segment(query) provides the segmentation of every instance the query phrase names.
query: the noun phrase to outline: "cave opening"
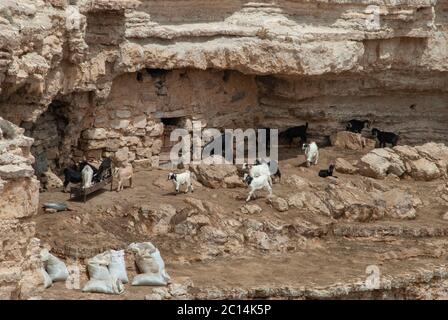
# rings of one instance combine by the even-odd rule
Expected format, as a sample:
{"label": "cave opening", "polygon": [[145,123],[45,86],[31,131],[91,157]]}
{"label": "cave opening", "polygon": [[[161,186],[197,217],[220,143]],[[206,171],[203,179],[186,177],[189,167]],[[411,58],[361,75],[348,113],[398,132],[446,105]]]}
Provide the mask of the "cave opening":
{"label": "cave opening", "polygon": [[34,169],[38,178],[40,177],[49,170],[58,173],[63,165],[60,161],[61,153],[61,148],[65,135],[65,128],[69,125],[69,121],[67,117],[68,111],[67,113],[68,104],[58,99],[51,102],[47,110],[40,115],[35,122],[22,122],[21,126],[25,129],[25,135],[34,138],[34,143],[31,148],[31,152],[35,158]]}
{"label": "cave opening", "polygon": [[160,120],[164,127],[162,138],[162,146],[161,151],[160,158],[162,162],[169,160],[169,156],[171,149],[178,141],[171,141],[170,138],[173,131],[177,129],[184,128],[185,126],[186,117],[171,117],[161,118]]}

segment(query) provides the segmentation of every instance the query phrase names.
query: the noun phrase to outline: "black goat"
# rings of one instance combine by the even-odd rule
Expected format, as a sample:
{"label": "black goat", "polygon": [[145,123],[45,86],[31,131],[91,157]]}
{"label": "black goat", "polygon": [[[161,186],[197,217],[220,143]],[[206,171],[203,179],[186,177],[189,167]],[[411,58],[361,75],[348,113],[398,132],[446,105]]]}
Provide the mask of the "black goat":
{"label": "black goat", "polygon": [[94,174],[93,179],[94,182],[99,182],[110,177],[112,173],[112,162],[111,158],[107,157],[109,158],[105,158],[100,165],[96,174]]}
{"label": "black goat", "polygon": [[381,131],[377,128],[373,128],[371,132],[373,137],[377,138],[380,144],[380,147],[386,147],[386,143],[392,144],[392,146],[396,146],[398,143],[399,137],[400,136],[396,134],[391,132],[387,132]]}
{"label": "black goat", "polygon": [[[333,172],[335,168],[334,164],[330,165],[328,169],[324,170],[320,170],[318,175],[320,176],[318,177],[322,177],[325,178],[331,176],[333,176]],[[336,176],[335,178],[337,178]]]}
{"label": "black goat", "polygon": [[306,143],[307,141],[307,136],[308,122],[305,123],[307,124],[300,126],[292,127],[279,134],[279,137],[288,141],[290,148],[292,143],[293,139],[298,137],[301,139],[301,143]]}
{"label": "black goat", "polygon": [[370,121],[368,120],[364,120],[362,121],[360,120],[353,119],[347,122],[346,130],[352,132],[357,133],[361,133],[364,128],[365,127],[369,128],[370,126]]}
{"label": "black goat", "polygon": [[64,174],[64,184],[63,182],[64,191],[65,191],[69,183],[80,183],[81,181],[81,172],[78,171],[71,168],[65,168],[63,172]]}
{"label": "black goat", "polygon": [[82,177],[81,173],[85,166],[88,165],[93,169],[94,175],[97,174],[98,170],[93,166],[89,164],[85,161],[84,161],[79,164],[77,169],[69,168],[65,168],[63,172],[64,173],[64,177],[63,190],[65,191],[69,183],[73,183],[78,184],[76,183],[81,183]]}

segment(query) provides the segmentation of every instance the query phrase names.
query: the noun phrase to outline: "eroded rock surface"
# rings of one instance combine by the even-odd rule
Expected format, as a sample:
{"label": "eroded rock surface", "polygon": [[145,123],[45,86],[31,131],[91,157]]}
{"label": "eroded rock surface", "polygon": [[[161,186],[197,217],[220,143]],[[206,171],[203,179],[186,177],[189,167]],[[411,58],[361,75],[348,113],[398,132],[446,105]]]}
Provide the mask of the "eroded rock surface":
{"label": "eroded rock surface", "polygon": [[34,238],[35,230],[35,223],[23,220],[37,214],[39,199],[39,183],[34,174],[33,168],[29,165],[35,160],[30,153],[30,147],[33,140],[23,136],[23,130],[0,117],[0,156],[1,161],[0,172],[0,240],[2,244],[0,252],[0,298],[5,299],[29,298],[36,295],[43,287],[43,279],[40,273],[41,262],[38,255],[39,251],[39,240]]}
{"label": "eroded rock surface", "polygon": [[370,152],[361,158],[358,165],[360,174],[374,178],[383,179],[389,174],[393,174],[400,177],[407,175],[417,180],[428,181],[440,178],[446,178],[448,166],[448,147],[443,144],[439,144],[430,142],[423,145],[414,147],[410,146],[398,146],[391,148],[375,149]]}

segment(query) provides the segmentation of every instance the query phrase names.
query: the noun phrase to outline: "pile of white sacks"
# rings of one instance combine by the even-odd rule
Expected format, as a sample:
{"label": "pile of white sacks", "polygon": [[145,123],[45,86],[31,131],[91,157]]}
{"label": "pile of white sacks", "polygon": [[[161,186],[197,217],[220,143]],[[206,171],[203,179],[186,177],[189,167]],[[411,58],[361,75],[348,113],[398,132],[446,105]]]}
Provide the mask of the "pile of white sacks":
{"label": "pile of white sacks", "polygon": [[[123,284],[129,283],[126,267],[124,250],[110,250],[97,255],[87,261],[87,271],[89,276],[89,280],[84,286],[82,292],[89,292],[113,294],[121,294],[125,291]],[[131,243],[127,250],[133,254],[139,273],[132,280],[131,285],[136,286],[140,286],[144,285],[151,286],[159,286],[166,285],[170,282],[170,278],[165,269],[165,265],[158,249],[151,242]],[[45,286],[46,289],[55,281],[65,281],[69,275],[66,265],[56,257],[50,254],[47,250],[43,250],[41,255],[45,268],[43,271]]]}

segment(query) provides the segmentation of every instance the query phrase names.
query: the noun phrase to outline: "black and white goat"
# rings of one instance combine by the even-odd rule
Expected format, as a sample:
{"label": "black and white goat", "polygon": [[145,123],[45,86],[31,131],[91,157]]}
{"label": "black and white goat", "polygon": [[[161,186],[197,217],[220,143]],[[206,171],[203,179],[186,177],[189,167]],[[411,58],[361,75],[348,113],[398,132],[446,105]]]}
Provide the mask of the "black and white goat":
{"label": "black and white goat", "polygon": [[254,194],[256,190],[260,190],[264,188],[268,190],[269,194],[269,199],[272,195],[272,183],[269,175],[263,175],[255,177],[253,177],[247,174],[244,174],[244,176],[243,181],[250,187],[250,191],[248,197],[246,198],[246,202],[250,201],[251,198]]}
{"label": "black and white goat", "polygon": [[373,137],[377,138],[380,144],[380,147],[386,147],[386,143],[388,143],[392,145],[392,146],[396,146],[398,143],[399,137],[400,136],[396,134],[391,132],[387,132],[381,131],[377,128],[373,128],[371,132]]}
{"label": "black and white goat", "polygon": [[243,163],[242,169],[252,177],[256,177],[264,175],[268,176],[271,184],[272,184],[272,180],[271,176],[276,177],[281,181],[281,172],[278,165],[278,162],[274,160],[266,161],[258,159],[257,158],[254,165],[250,165],[246,163]]}
{"label": "black and white goat", "polygon": [[63,172],[64,176],[63,190],[66,191],[67,187],[70,183],[77,184],[81,183],[82,181],[82,175],[81,173],[83,169],[87,166],[89,166],[93,171],[93,175],[95,175],[96,174],[98,170],[93,166],[89,164],[85,161],[84,161],[79,164],[77,168],[65,168]]}
{"label": "black and white goat", "polygon": [[260,159],[256,159],[255,164],[255,166],[258,166],[264,164],[268,166],[269,173],[271,177],[278,178],[280,182],[281,181],[281,177],[282,175],[280,170],[278,161],[274,160],[268,160]]}
{"label": "black and white goat", "polygon": [[279,134],[279,138],[286,139],[284,140],[288,141],[290,148],[294,138],[299,138],[301,139],[301,143],[306,143],[307,141],[307,136],[308,122],[305,123],[307,124],[300,126],[292,127]]}
{"label": "black and white goat", "polygon": [[362,131],[365,127],[369,128],[371,123],[370,122],[369,120],[359,120],[353,119],[349,121],[348,122],[346,126],[346,130],[355,133],[361,133]]}
{"label": "black and white goat", "polygon": [[170,172],[168,175],[168,180],[172,180],[175,187],[176,193],[180,193],[180,187],[185,184],[187,185],[187,189],[186,189],[185,193],[188,193],[188,191],[194,192],[191,180],[191,175],[190,171],[186,171],[182,173],[174,173]]}

